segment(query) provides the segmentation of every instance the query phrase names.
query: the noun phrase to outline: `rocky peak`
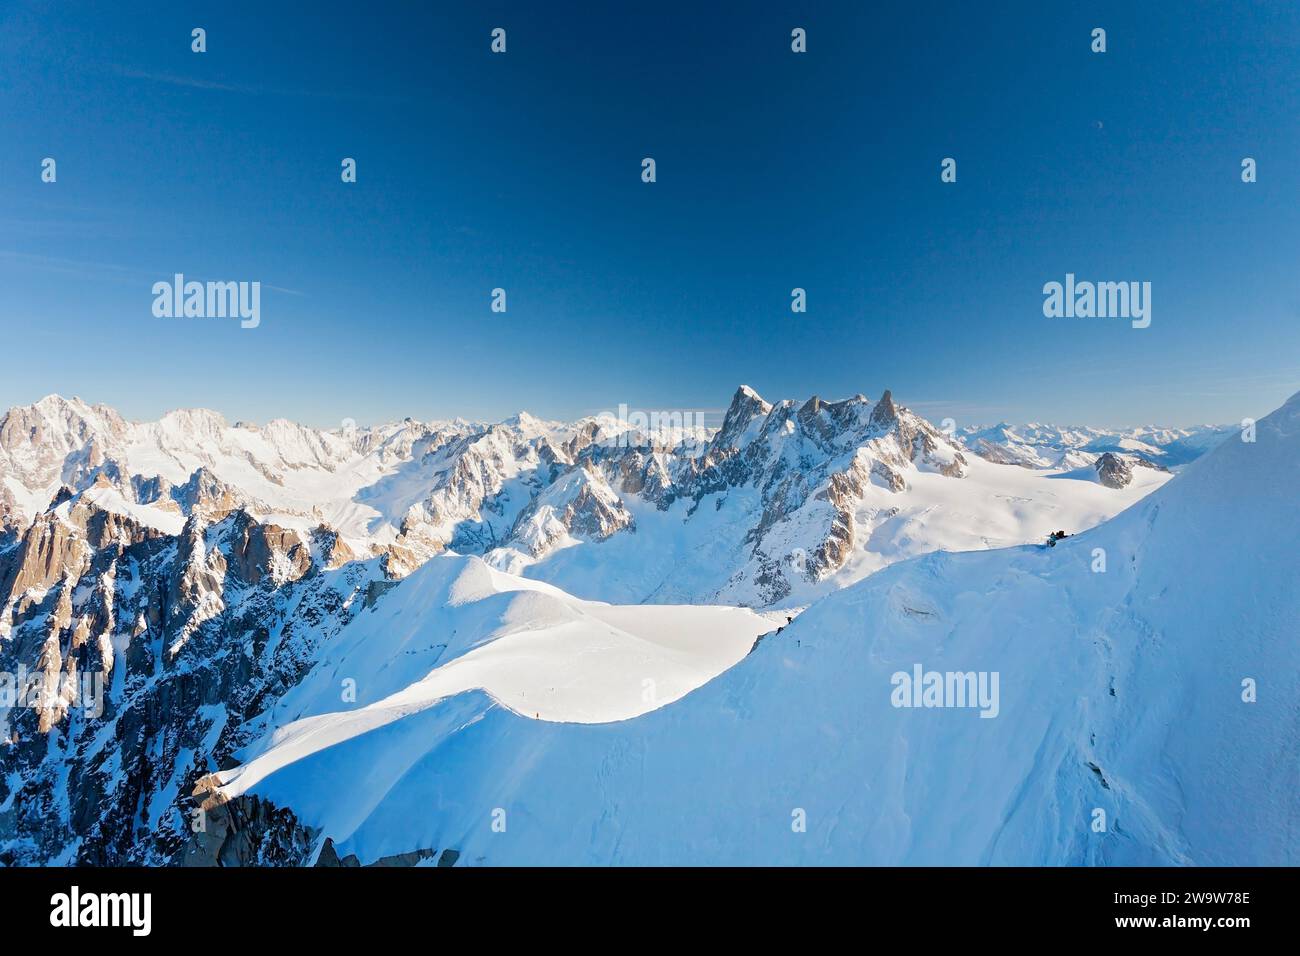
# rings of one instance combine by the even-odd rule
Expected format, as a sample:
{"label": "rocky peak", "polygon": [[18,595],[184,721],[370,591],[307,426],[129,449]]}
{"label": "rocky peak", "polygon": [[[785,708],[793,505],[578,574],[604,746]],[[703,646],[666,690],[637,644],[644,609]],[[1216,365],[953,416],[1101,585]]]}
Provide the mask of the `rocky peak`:
{"label": "rocky peak", "polygon": [[714,440],[714,446],[720,449],[738,447],[738,442],[752,422],[765,417],[771,412],[772,406],[748,386],[743,385],[738,388],[724,417],[722,426]]}
{"label": "rocky peak", "polygon": [[125,430],[126,423],[117,412],[103,405],[92,406],[78,398],[66,399],[58,395],[50,395],[31,405],[11,408],[0,420],[0,447],[11,450],[22,444],[54,443],[65,448],[78,447],[96,434],[119,434]]}
{"label": "rocky peak", "polygon": [[158,424],[161,431],[193,438],[206,438],[219,440],[229,425],[221,414],[210,409],[196,408],[175,409],[165,414]]}
{"label": "rocky peak", "polygon": [[886,389],[874,407],[869,420],[872,425],[885,429],[893,427],[899,420],[899,414],[897,406],[893,402],[891,390]]}
{"label": "rocky peak", "polygon": [[1110,452],[1106,452],[1098,458],[1094,465],[1100,483],[1109,488],[1116,489],[1122,489],[1132,482],[1132,467],[1128,461]]}
{"label": "rocky peak", "polygon": [[520,514],[510,534],[511,539],[528,550],[533,557],[540,557],[566,536],[592,541],[600,541],[624,529],[634,530],[635,523],[632,515],[601,474],[584,466],[579,466],[534,499]]}
{"label": "rocky peak", "polygon": [[273,524],[260,522],[241,510],[233,514],[229,548],[231,568],[238,580],[255,586],[268,579],[279,585],[300,578],[312,567],[311,542],[300,532],[285,529]]}
{"label": "rocky peak", "polygon": [[185,513],[190,515],[201,511],[211,519],[223,517],[240,506],[238,491],[219,478],[216,474],[206,467],[200,467],[193,472],[186,484],[174,490],[174,498]]}
{"label": "rocky peak", "polygon": [[357,559],[352,549],[337,531],[327,525],[322,524],[314,529],[311,534],[312,549],[315,563],[324,570],[335,570]]}
{"label": "rocky peak", "polygon": [[30,589],[45,591],[64,579],[78,577],[89,560],[90,547],[79,531],[52,510],[37,518],[24,533],[5,580],[0,581],[0,605],[7,606]]}

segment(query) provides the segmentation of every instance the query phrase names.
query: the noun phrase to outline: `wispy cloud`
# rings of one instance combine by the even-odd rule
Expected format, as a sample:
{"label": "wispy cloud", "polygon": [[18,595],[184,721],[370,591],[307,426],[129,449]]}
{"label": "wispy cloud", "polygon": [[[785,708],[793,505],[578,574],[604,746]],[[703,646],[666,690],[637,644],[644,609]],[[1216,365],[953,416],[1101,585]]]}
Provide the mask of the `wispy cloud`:
{"label": "wispy cloud", "polygon": [[0,262],[7,262],[27,270],[35,270],[93,280],[132,283],[147,275],[144,271],[109,263],[97,262],[6,250],[0,250]]}
{"label": "wispy cloud", "polygon": [[[28,253],[9,250],[0,250],[0,263],[10,263],[28,270],[32,269],[90,280],[111,281],[130,284],[147,283],[151,285],[156,280],[170,281],[176,269],[148,270],[108,263]],[[262,282],[260,288],[299,297],[309,297],[307,292]],[[186,279],[201,282],[210,281],[210,277],[185,272]]]}
{"label": "wispy cloud", "polygon": [[124,67],[116,67],[113,71],[127,78],[144,80],[197,89],[253,94],[269,92],[269,90],[217,82],[208,80],[163,73],[150,72]]}
{"label": "wispy cloud", "polygon": [[403,95],[374,95],[352,90],[341,91],[321,89],[291,89],[230,83],[163,72],[153,71],[118,65],[110,65],[107,70],[125,78],[163,84],[177,87],[254,96],[306,97],[373,102],[405,102],[411,98]]}

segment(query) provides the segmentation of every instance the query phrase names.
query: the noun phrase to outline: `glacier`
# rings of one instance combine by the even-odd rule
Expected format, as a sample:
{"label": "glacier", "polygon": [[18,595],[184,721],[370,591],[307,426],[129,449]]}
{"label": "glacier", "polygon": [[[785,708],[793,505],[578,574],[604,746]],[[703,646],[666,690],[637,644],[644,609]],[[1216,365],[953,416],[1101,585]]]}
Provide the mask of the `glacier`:
{"label": "glacier", "polygon": [[[635,717],[592,723],[537,718],[503,702],[490,674],[447,696],[415,692],[453,658],[394,693],[407,709],[370,726],[367,711],[394,706],[391,698],[340,710],[332,677],[384,668],[384,635],[402,627],[433,636],[443,631],[447,575],[428,565],[397,586],[410,592],[401,604],[382,605],[348,625],[326,681],[305,680],[293,697],[301,713],[240,754],[242,762],[209,784],[219,803],[252,794],[293,811],[307,828],[364,862],[425,847],[454,847],[467,864],[1293,865],[1300,861],[1300,564],[1296,474],[1300,471],[1300,395],[1258,423],[1256,441],[1227,440],[1128,510],[1051,548],[1035,545],[961,553],[938,552],[894,564],[813,604],[787,627],[767,633],[744,659],[687,695]],[[981,719],[973,709],[903,709],[891,704],[891,675],[919,663],[937,670],[997,672],[1002,697],[997,719]],[[412,625],[404,609],[423,601],[431,610]],[[451,582],[483,573],[465,564]]]}

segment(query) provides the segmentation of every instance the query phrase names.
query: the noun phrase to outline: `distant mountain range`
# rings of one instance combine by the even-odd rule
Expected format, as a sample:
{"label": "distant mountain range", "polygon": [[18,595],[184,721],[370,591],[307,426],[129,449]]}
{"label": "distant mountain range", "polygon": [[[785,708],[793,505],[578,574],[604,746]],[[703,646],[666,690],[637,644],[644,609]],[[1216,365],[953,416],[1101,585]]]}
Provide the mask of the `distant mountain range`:
{"label": "distant mountain range", "polygon": [[[173,411],[156,423],[131,424],[110,408],[54,396],[8,412],[0,422],[0,541],[17,539],[57,496],[73,497],[172,536],[199,510],[209,520],[236,510],[300,534],[325,529],[357,558],[381,557],[386,576],[402,577],[432,555],[447,550],[484,555],[494,566],[551,579],[598,597],[764,604],[826,591],[807,587],[845,571],[852,578],[903,556],[935,549],[997,546],[1035,539],[1060,524],[1077,530],[1133,501],[981,467],[973,458],[1080,476],[1107,451],[1137,463],[1179,467],[1222,438],[1227,428],[1102,430],[1000,425],[948,437],[891,399],[771,403],[742,386],[718,429],[689,434],[643,433],[608,415],[562,425],[521,414],[501,423],[415,422],[323,431],[277,419],[263,426],[229,424],[213,411]],[[620,540],[600,553],[602,582],[595,580],[586,549],[568,555],[573,544]],[[630,576],[608,566],[634,550]],[[955,505],[967,513],[946,517]],[[1150,491],[1151,475],[1137,489]]]}
{"label": "distant mountain range", "polygon": [[1021,465],[1033,468],[1075,468],[1093,463],[1103,452],[1129,456],[1169,468],[1180,467],[1202,455],[1229,434],[1238,430],[1236,426],[1199,426],[1187,428],[1143,427],[1119,430],[1034,424],[1018,426],[1002,423],[989,427],[972,427],[959,431],[958,436],[966,447],[990,461]]}
{"label": "distant mountain range", "polygon": [[[629,659],[644,701],[574,698],[557,710],[539,703],[538,719],[619,719],[663,706],[737,662],[758,635],[784,625],[807,606],[898,561],[936,551],[985,550],[1042,541],[1051,530],[1075,533],[1102,522],[1166,483],[1187,460],[1224,437],[1226,429],[1103,431],[1006,427],[948,436],[883,393],[880,398],[770,402],[742,386],[717,430],[643,432],[607,415],[561,425],[522,414],[502,423],[404,421],[372,428],[314,429],[284,421],[232,425],[209,410],[180,410],[151,423],[131,423],[110,408],[55,396],[9,411],[0,422],[0,673],[29,676],[33,691],[22,704],[0,702],[0,863],[164,863],[191,847],[191,788],[214,771],[233,767],[246,747],[300,713],[293,690],[312,674],[338,674],[335,652],[377,614],[403,606],[414,644],[391,649],[411,667],[435,668],[487,640],[518,669],[544,675],[576,653],[624,673]],[[505,695],[547,692],[494,666],[468,683]],[[545,654],[521,638],[542,624],[570,628]],[[725,629],[709,608],[685,608],[664,616],[646,605],[733,605]],[[405,579],[418,573],[449,581],[435,601]],[[460,624],[440,625],[442,605],[482,607]],[[96,680],[103,686],[102,713],[89,714],[80,696]],[[420,676],[405,666],[357,693],[367,702],[398,675]]]}

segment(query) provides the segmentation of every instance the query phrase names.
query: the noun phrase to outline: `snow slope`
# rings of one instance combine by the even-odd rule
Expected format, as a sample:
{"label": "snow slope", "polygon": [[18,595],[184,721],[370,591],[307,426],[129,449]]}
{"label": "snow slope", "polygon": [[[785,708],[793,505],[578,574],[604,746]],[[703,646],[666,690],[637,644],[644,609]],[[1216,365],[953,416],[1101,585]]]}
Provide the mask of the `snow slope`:
{"label": "snow slope", "polygon": [[[1294,864],[1300,862],[1300,686],[1300,570],[1294,542],[1300,537],[1300,400],[1299,396],[1259,423],[1257,443],[1229,440],[1136,506],[1101,526],[1056,545],[926,556],[895,565],[822,600],[729,671],[673,704],[618,723],[576,724],[533,719],[478,690],[433,695],[483,681],[446,679],[400,691],[405,672],[370,693],[397,696],[373,724],[316,696],[307,722],[291,724],[246,755],[248,763],[221,775],[227,797],[252,791],[284,806],[363,861],[420,847],[455,847],[468,864],[862,863],[873,864]],[[984,720],[974,709],[893,707],[893,676],[918,664],[929,670],[997,673],[999,716]],[[397,660],[390,645],[364,647],[365,625],[353,622],[348,666],[381,674]],[[415,612],[426,589],[411,579],[404,608]],[[1247,678],[1258,683],[1257,702],[1242,700]],[[332,680],[343,664],[323,663]]]}
{"label": "snow slope", "polygon": [[[798,573],[810,540],[818,540],[811,521],[790,520],[769,539],[775,553],[784,555],[793,587],[777,606],[800,607],[896,562],[937,550],[982,550],[1040,541],[1056,529],[1072,533],[1092,527],[1137,501],[1170,479],[1168,474],[1145,468],[1134,469],[1134,482],[1120,490],[1100,486],[1091,465],[1070,474],[1053,471],[1035,471],[973,459],[962,481],[922,472],[910,474],[907,492],[900,494],[869,484],[852,511],[859,542],[836,574],[811,582]],[[736,575],[749,559],[745,530],[759,522],[764,507],[757,488],[744,487],[695,501],[679,500],[665,511],[632,498],[624,499],[635,520],[636,534],[610,536],[597,547],[573,547],[553,550],[544,561],[531,563],[514,549],[497,549],[484,557],[492,565],[552,584],[580,597],[621,602],[693,602],[705,594],[723,603],[749,603],[753,598]]]}
{"label": "snow slope", "polygon": [[[680,429],[645,433],[605,414],[566,425],[521,414],[498,424],[400,422],[366,429],[317,430],[285,421],[229,424],[217,413],[197,408],[172,412],[155,422],[130,423],[111,409],[53,395],[0,417],[0,549],[20,536],[65,488],[104,509],[173,535],[196,511],[213,521],[239,508],[260,521],[309,535],[322,527],[338,532],[354,557],[382,557],[384,574],[398,579],[442,551],[479,554],[497,569],[551,583],[585,599],[619,602],[801,607],[888,564],[936,549],[983,549],[1040,541],[1052,530],[1080,531],[1116,513],[1170,477],[1148,468],[1123,489],[1100,488],[1083,470],[1095,455],[1034,469],[965,456],[953,440],[891,398],[768,402],[742,385],[718,430]],[[1066,436],[1078,444],[1096,436],[1083,432]]]}
{"label": "snow slope", "polygon": [[512,711],[542,720],[589,723],[627,719],[672,702],[734,664],[748,652],[759,635],[776,628],[767,618],[741,608],[660,606],[622,607],[578,600],[553,587],[495,571],[476,557],[440,556],[431,559],[372,610],[362,614],[329,647],[330,659],[277,702],[275,717],[337,711],[346,690],[355,689],[355,707],[341,719],[307,719],[285,738],[297,740],[344,739],[465,691],[481,688]]}

